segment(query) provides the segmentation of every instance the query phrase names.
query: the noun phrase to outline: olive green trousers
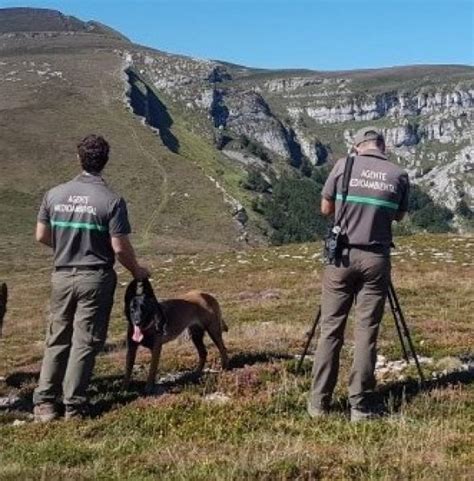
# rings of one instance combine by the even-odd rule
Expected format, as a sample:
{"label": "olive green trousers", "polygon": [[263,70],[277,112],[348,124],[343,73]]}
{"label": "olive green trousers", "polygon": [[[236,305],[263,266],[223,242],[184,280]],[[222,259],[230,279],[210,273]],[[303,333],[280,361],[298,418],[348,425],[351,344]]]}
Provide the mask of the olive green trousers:
{"label": "olive green trousers", "polygon": [[87,402],[86,392],[93,372],[96,356],[105,343],[117,279],[116,274],[112,269],[102,270],[82,270],[74,269],[55,271],[52,276],[52,288],[50,308],[50,316],[45,349],[38,386],[34,393],[33,399],[34,405],[46,402],[56,402],[62,397],[65,405],[81,405]]}
{"label": "olive green trousers", "polygon": [[389,252],[374,252],[355,248],[345,249],[342,262],[337,265],[330,265],[326,267],[323,278],[321,325],[321,331],[314,359],[312,384],[308,403],[315,409],[324,409],[328,407],[338,379],[340,352],[343,344],[346,322],[350,309],[355,301],[354,349],[353,362],[349,379],[349,400],[352,408],[370,408],[371,394],[375,386],[375,377],[376,349],[379,326],[382,318],[390,279],[391,266]]}

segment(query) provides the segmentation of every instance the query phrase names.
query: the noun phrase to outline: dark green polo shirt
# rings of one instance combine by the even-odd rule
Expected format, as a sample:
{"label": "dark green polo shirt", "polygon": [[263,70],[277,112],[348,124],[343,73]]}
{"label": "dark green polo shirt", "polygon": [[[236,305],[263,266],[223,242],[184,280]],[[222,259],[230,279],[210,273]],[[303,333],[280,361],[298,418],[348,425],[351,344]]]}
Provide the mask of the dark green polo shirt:
{"label": "dark green polo shirt", "polygon": [[[377,150],[371,150],[355,157],[350,180],[346,206],[341,224],[343,231],[347,236],[349,244],[364,246],[377,245],[389,247],[392,241],[392,222],[397,212],[406,212],[408,207],[409,183],[407,172],[388,160],[384,154]],[[336,202],[336,220],[341,209],[342,191],[342,180],[346,158],[338,161],[328,177],[322,192],[322,197]]]}
{"label": "dark green polo shirt", "polygon": [[45,194],[38,216],[38,221],[51,227],[55,267],[103,266],[112,268],[115,258],[111,243],[111,236],[128,235],[131,231],[125,201],[112,191],[108,187],[101,176],[82,173],[71,181],[53,188]]}

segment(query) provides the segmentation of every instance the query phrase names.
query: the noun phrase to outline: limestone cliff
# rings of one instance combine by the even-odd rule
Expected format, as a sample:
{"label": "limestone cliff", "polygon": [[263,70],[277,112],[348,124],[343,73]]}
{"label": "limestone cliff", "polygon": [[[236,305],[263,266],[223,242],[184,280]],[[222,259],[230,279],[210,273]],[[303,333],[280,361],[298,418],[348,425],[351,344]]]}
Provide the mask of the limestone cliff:
{"label": "limestone cliff", "polygon": [[[244,136],[259,145],[273,157],[284,160],[296,167],[305,162],[318,166],[345,154],[351,143],[354,132],[363,125],[374,124],[384,131],[392,159],[401,164],[407,169],[413,181],[421,185],[436,198],[453,210],[462,198],[472,208],[473,176],[472,170],[474,93],[473,68],[457,66],[434,67],[426,66],[379,70],[330,73],[279,71],[259,71],[212,61],[176,56],[154,51],[133,51],[131,60],[150,78],[157,90],[162,92],[175,102],[184,104],[189,111],[203,116],[214,129],[231,137]],[[261,163],[255,161],[254,166],[261,169]],[[266,170],[279,169],[267,166]]]}

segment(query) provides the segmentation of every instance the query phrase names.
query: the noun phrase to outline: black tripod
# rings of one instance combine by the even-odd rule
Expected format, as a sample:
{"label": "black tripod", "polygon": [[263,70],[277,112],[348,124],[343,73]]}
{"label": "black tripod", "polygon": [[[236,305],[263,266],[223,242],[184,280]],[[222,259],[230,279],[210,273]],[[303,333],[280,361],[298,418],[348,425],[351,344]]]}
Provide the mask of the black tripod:
{"label": "black tripod", "polygon": [[[392,282],[390,280],[388,292],[388,299],[401,345],[404,358],[408,364],[410,360],[409,352],[415,363],[421,383],[424,383],[425,379],[412,341],[411,336],[402,311]],[[307,335],[307,339],[301,356],[296,369],[297,374],[300,372],[304,359],[308,351],[311,342],[315,334],[316,329],[321,317],[321,307],[319,307],[318,312],[311,328]]]}

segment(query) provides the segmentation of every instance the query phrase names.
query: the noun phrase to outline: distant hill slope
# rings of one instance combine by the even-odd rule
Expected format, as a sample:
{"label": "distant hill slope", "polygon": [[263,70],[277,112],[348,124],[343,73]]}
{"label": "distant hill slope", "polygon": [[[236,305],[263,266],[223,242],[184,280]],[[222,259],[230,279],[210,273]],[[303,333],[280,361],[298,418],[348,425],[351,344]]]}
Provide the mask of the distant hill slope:
{"label": "distant hill slope", "polygon": [[[202,250],[220,250],[239,246],[240,227],[232,217],[232,210],[221,193],[201,169],[201,155],[208,161],[208,145],[186,156],[187,142],[197,145],[190,134],[181,140],[182,155],[171,152],[149,128],[126,107],[125,96],[127,85],[121,49],[130,48],[127,41],[81,30],[77,33],[70,31],[53,36],[39,33],[0,36],[0,147],[2,154],[0,165],[0,222],[2,243],[12,239],[15,244],[29,246],[37,209],[43,193],[50,187],[75,175],[77,170],[75,146],[79,139],[91,132],[101,133],[110,141],[112,149],[110,165],[104,174],[114,188],[128,199],[137,245],[155,251],[192,252]],[[5,26],[4,12],[0,9],[0,23]],[[34,11],[33,20],[44,13]],[[39,22],[43,26],[50,28],[51,23]]]}
{"label": "distant hill slope", "polygon": [[44,9],[20,8],[7,8],[2,10],[0,18],[0,32],[29,32],[52,31],[59,32],[76,31],[86,31],[85,23],[72,16],[66,16],[59,12],[54,10]]}
{"label": "distant hill slope", "polygon": [[[89,132],[102,132],[112,143],[112,161],[107,173],[114,187],[128,198],[136,232],[142,247],[175,251],[211,250],[242,246],[262,240],[262,233],[272,230],[262,217],[258,204],[269,198],[278,178],[321,177],[320,169],[345,152],[355,129],[372,122],[383,128],[395,159],[407,168],[413,180],[453,211],[462,203],[468,210],[473,197],[472,155],[473,68],[466,66],[419,66],[349,72],[271,71],[169,54],[133,44],[120,34],[96,22],[85,22],[48,9],[0,9],[0,148],[3,154],[0,164],[0,225],[7,227],[2,234],[17,239],[30,234],[40,196],[48,187],[74,174],[75,142]],[[265,180],[257,187],[248,181],[250,175]]]}
{"label": "distant hill slope", "polygon": [[85,32],[108,35],[128,41],[126,37],[109,27],[94,21],[84,22],[73,16],[67,16],[56,10],[21,7],[19,8],[9,8],[1,9],[0,18],[0,33],[27,32]]}

